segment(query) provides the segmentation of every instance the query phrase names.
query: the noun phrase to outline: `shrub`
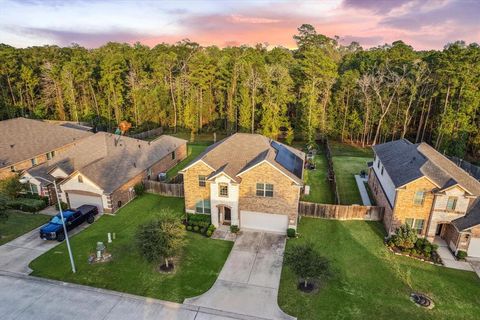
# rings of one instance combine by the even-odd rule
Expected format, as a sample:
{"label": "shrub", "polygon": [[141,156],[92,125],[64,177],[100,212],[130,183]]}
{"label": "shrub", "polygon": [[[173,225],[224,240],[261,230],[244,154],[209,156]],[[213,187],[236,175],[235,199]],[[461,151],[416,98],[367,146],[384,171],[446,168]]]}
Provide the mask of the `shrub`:
{"label": "shrub", "polygon": [[204,234],[205,233],[207,229],[204,227],[203,226],[200,230],[200,233]]}
{"label": "shrub", "polygon": [[[68,209],[68,204],[64,202],[61,202],[61,206],[62,210],[64,210]],[[59,209],[58,202],[56,202],[55,207],[58,211]]]}
{"label": "shrub", "polygon": [[186,228],[188,231],[192,231],[192,229],[193,229],[191,225],[187,225]]}
{"label": "shrub", "polygon": [[207,232],[208,231],[211,231],[213,233],[216,229],[216,228],[212,223],[208,228]]}
{"label": "shrub", "polygon": [[285,253],[285,262],[299,278],[303,279],[306,288],[309,280],[318,279],[326,277],[330,274],[330,268],[328,260],[324,257],[318,254],[312,243],[308,242],[307,243],[295,245],[288,248]]}
{"label": "shrub", "polygon": [[236,225],[231,225],[230,228],[230,232],[235,233],[237,233],[239,231],[239,227]]}
{"label": "shrub", "polygon": [[417,241],[417,235],[413,229],[408,225],[404,224],[396,229],[395,236],[393,240],[395,245],[396,246],[401,249],[410,249],[414,247]]}
{"label": "shrub", "polygon": [[7,196],[11,198],[15,198],[19,196],[21,192],[25,191],[25,185],[20,182],[20,177],[17,173],[16,175],[0,180],[0,193],[2,193]]}
{"label": "shrub", "polygon": [[457,259],[462,260],[464,260],[467,256],[467,252],[462,250],[459,250],[456,255]]}
{"label": "shrub", "polygon": [[185,242],[185,228],[179,220],[175,213],[171,210],[162,210],[161,214],[153,219],[139,226],[136,234],[137,246],[143,256],[150,262],[159,263],[163,259],[167,268],[169,265],[168,258],[172,257],[178,254]]}
{"label": "shrub", "polygon": [[211,236],[213,233],[211,230],[207,230],[206,235],[207,237],[211,237]]}
{"label": "shrub", "polygon": [[287,236],[290,238],[292,238],[296,236],[296,230],[292,228],[288,228],[287,231]]}
{"label": "shrub", "polygon": [[188,214],[187,216],[187,220],[189,224],[193,225],[197,225],[201,226],[197,223],[203,222],[201,223],[206,223],[206,227],[211,224],[211,216],[206,214]]}
{"label": "shrub", "polygon": [[144,194],[145,190],[145,185],[143,183],[139,183],[134,186],[134,191],[137,196],[142,196],[140,195]]}
{"label": "shrub", "polygon": [[197,232],[198,232],[200,228],[198,228],[200,227],[195,225],[193,228],[194,231]]}
{"label": "shrub", "polygon": [[28,193],[20,195],[22,198],[35,199],[44,201],[46,206],[50,205],[49,204],[49,198],[45,196],[41,196],[37,194]]}
{"label": "shrub", "polygon": [[8,200],[7,202],[7,206],[13,209],[15,209],[27,212],[37,212],[45,208],[46,206],[45,202],[42,200],[34,199],[20,198],[16,198],[18,199]]}

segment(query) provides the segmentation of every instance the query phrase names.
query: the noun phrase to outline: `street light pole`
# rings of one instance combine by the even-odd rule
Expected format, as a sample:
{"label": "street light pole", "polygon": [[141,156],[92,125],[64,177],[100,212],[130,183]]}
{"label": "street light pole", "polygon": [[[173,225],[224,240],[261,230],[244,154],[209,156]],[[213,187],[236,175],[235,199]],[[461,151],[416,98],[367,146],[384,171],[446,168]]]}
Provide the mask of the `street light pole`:
{"label": "street light pole", "polygon": [[63,212],[60,199],[58,192],[58,191],[55,179],[53,182],[54,186],[60,213],[62,221],[63,228],[65,236],[66,243],[68,251],[70,261],[73,274],[74,273],[76,273],[76,270],[72,252],[69,241],[67,230],[64,219]]}
{"label": "street light pole", "polygon": [[[65,237],[67,247],[70,261],[73,274],[74,273],[76,273],[76,270],[72,252],[70,245],[69,239],[62,209],[60,197],[58,193],[57,185],[55,179],[53,179],[53,181],[37,176],[32,176],[33,178],[38,179],[51,183],[53,182],[54,187],[61,218]],[[24,178],[20,179],[20,182],[24,183],[28,181],[28,178]]]}

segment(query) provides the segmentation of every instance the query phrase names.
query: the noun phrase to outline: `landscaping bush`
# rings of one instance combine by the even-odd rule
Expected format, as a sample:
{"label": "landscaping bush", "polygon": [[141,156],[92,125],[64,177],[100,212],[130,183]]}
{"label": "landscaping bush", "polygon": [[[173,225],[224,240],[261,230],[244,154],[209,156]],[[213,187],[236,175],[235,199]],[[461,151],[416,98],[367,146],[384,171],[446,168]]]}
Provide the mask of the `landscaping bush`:
{"label": "landscaping bush", "polygon": [[296,230],[292,228],[288,228],[287,231],[287,236],[290,238],[292,238],[296,236]]}
{"label": "landscaping bush", "polygon": [[143,183],[139,183],[134,186],[134,191],[137,196],[140,196],[144,194],[145,190],[145,185]]}
{"label": "landscaping bush", "polygon": [[187,220],[188,224],[202,226],[208,227],[211,223],[211,215],[203,214],[188,214],[187,216]]}
{"label": "landscaping bush", "polygon": [[207,237],[211,237],[211,236],[213,233],[211,230],[207,230],[206,235]]}
{"label": "landscaping bush", "polygon": [[22,198],[35,199],[44,201],[46,206],[50,205],[49,204],[49,198],[45,196],[41,196],[37,194],[28,193],[20,195]]}
{"label": "landscaping bush", "polygon": [[197,232],[198,232],[200,228],[198,228],[200,227],[195,225],[193,228],[194,231]]}
{"label": "landscaping bush", "polygon": [[200,233],[204,234],[206,232],[207,228],[203,227],[200,229]]}
{"label": "landscaping bush", "polygon": [[230,228],[230,232],[235,233],[239,232],[239,227],[236,225],[231,225]]}
{"label": "landscaping bush", "polygon": [[413,229],[408,225],[404,224],[396,229],[395,235],[394,235],[392,240],[396,247],[397,247],[403,250],[408,249],[412,249],[415,245],[417,241],[417,235]]}
{"label": "landscaping bush", "polygon": [[464,260],[467,256],[467,252],[462,250],[459,250],[456,255],[457,259],[462,260]]}
{"label": "landscaping bush", "polygon": [[13,209],[15,209],[27,212],[37,212],[45,208],[46,206],[45,202],[42,200],[35,199],[19,198],[15,198],[17,199],[9,200],[7,202],[7,206]]}
{"label": "landscaping bush", "polygon": [[[68,204],[64,202],[61,202],[61,206],[62,210],[64,210],[68,209]],[[55,207],[58,211],[59,210],[58,201],[57,201],[55,205]]]}
{"label": "landscaping bush", "polygon": [[191,225],[187,225],[186,228],[188,231],[192,231],[193,227]]}

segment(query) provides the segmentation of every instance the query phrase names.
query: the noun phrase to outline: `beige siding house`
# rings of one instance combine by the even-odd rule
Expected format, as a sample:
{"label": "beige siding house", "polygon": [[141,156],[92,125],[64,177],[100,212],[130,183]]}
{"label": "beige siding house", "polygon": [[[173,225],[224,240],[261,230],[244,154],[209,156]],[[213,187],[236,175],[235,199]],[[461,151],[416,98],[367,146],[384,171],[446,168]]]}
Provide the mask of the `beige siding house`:
{"label": "beige siding house", "polygon": [[399,225],[407,223],[417,230],[418,234],[431,240],[440,239],[446,242],[450,249],[455,253],[459,250],[467,251],[468,255],[472,257],[480,257],[480,182],[467,173],[426,143],[413,144],[403,139],[374,146],[375,159],[369,170],[369,184],[378,204],[385,207],[384,224],[388,233],[392,234]]}
{"label": "beige siding house", "polygon": [[72,147],[74,143],[93,134],[84,127],[81,129],[42,121],[23,118],[22,117],[8,120],[0,121],[0,179],[7,178],[50,160]]}
{"label": "beige siding house", "polygon": [[181,172],[184,177],[185,207],[187,212],[201,214],[211,214],[212,222],[215,226],[228,225],[236,225],[241,228],[262,230],[285,233],[288,228],[297,228],[298,206],[302,182],[305,153],[257,134],[237,133],[211,146]]}
{"label": "beige siding house", "polygon": [[147,179],[157,179],[159,173],[165,172],[187,156],[186,140],[164,135],[153,141],[145,141],[101,132],[93,135],[74,144],[72,149],[53,159],[31,169],[23,174],[28,178],[31,184],[36,185],[40,194],[53,197],[55,193],[52,189],[53,185],[35,177],[42,177],[48,180],[56,180],[59,188],[61,200],[66,203],[72,208],[76,208],[84,204],[96,205],[102,212],[113,213],[135,197],[134,186]]}

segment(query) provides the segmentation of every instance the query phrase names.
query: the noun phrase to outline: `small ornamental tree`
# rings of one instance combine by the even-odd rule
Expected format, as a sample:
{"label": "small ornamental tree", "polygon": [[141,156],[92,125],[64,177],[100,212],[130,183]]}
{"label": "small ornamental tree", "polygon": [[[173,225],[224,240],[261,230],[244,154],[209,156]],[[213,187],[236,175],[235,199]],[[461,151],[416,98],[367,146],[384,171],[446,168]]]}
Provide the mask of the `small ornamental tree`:
{"label": "small ornamental tree", "polygon": [[324,257],[318,254],[318,253],[314,248],[313,244],[308,242],[309,243],[295,245],[287,249],[284,256],[285,262],[300,279],[303,279],[303,286],[307,289],[310,280],[319,279],[323,277],[327,277],[330,273],[330,268],[328,260]]}
{"label": "small ornamental tree", "polygon": [[185,237],[186,233],[185,228],[176,214],[172,211],[168,209],[162,211],[157,217],[139,226],[136,236],[138,248],[147,261],[159,264],[163,260],[167,269],[169,268],[169,259],[179,254],[185,242]]}
{"label": "small ornamental tree", "polygon": [[19,181],[19,175],[16,175],[0,180],[0,192],[7,196],[11,198],[15,198],[25,189],[23,184]]}
{"label": "small ornamental tree", "polygon": [[413,248],[418,238],[415,230],[412,229],[409,225],[405,224],[397,228],[392,240],[396,247],[400,248],[404,250]]}

